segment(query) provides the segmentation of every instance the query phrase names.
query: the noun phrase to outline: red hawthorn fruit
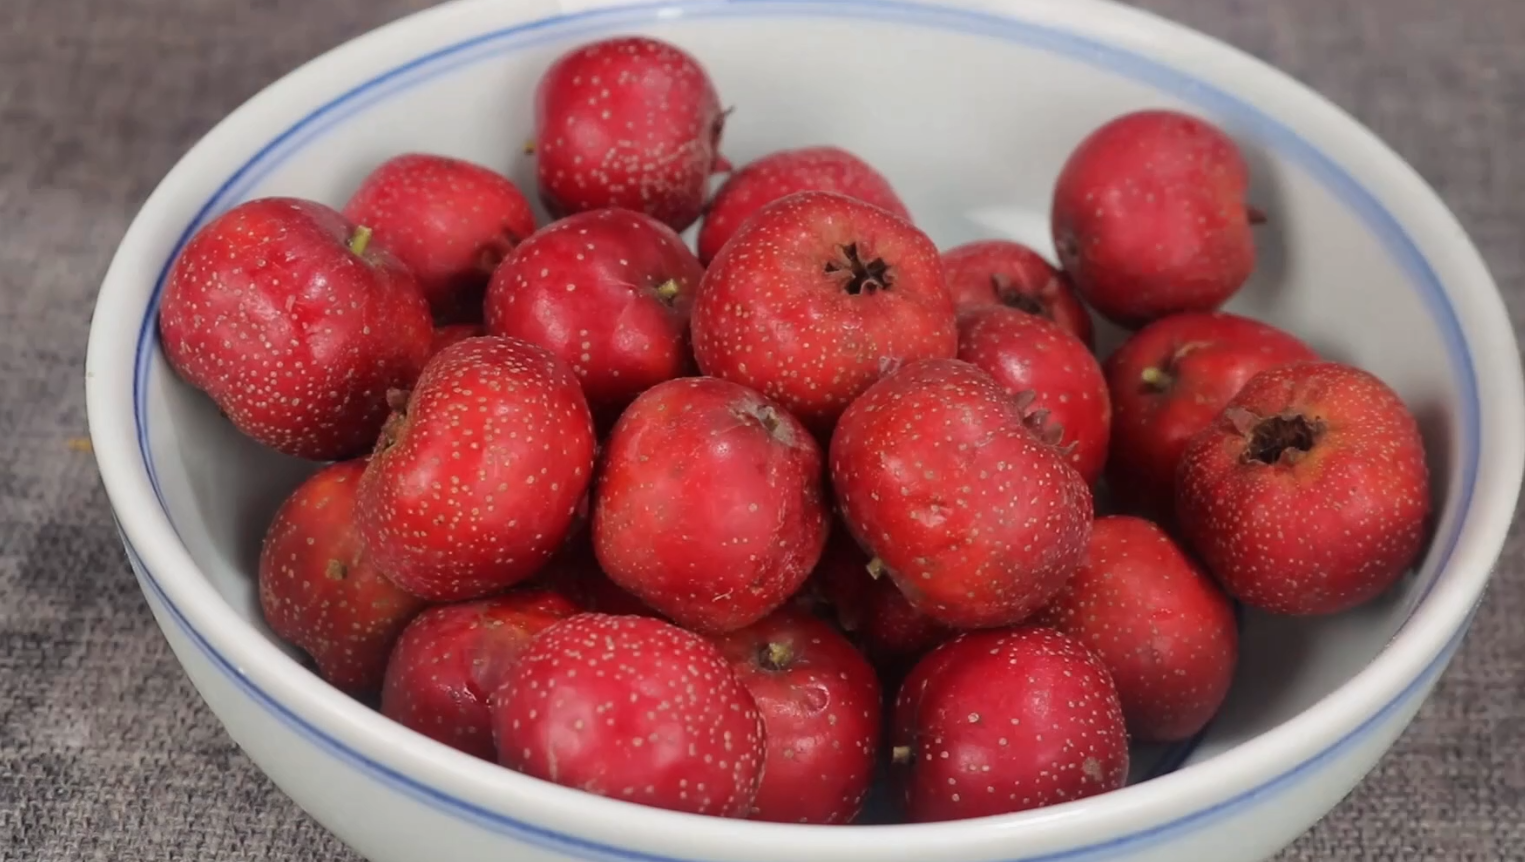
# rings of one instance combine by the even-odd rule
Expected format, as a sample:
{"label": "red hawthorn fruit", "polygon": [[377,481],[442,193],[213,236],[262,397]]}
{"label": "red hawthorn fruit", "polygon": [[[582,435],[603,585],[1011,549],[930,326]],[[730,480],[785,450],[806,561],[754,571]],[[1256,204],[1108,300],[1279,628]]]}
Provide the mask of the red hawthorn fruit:
{"label": "red hawthorn fruit", "polygon": [[967,633],[937,648],[913,671],[896,700],[892,756],[911,822],[945,821],[1018,812],[1084,798],[1115,790],[1126,782],[1129,760],[1128,740],[1118,694],[1107,671],[1095,654],[1074,640],[1047,628],[1026,627]]}
{"label": "red hawthorn fruit", "polygon": [[1247,382],[1218,418],[1190,441],[1182,456],[1177,480],[1176,509],[1183,536],[1225,588],[1243,603],[1269,612],[1293,615],[1322,615],[1346,611],[1377,597],[1396,582],[1421,553],[1432,508],[1424,443],[1414,417],[1396,393],[1372,373],[1337,362],[1303,362],[1265,370]]}
{"label": "red hawthorn fruit", "polygon": [[1109,356],[1103,366],[1114,407],[1107,473],[1112,492],[1129,508],[1171,526],[1175,475],[1182,451],[1192,436],[1206,428],[1251,377],[1263,370],[1285,364],[1319,358],[1311,348],[1295,337],[1268,324],[1226,312],[1197,312],[1170,316],[1142,328]]}
{"label": "red hawthorn fruit", "polygon": [[803,426],[779,406],[744,386],[713,378],[682,378],[657,385],[637,398],[617,422],[606,443],[594,500],[592,524],[596,556],[611,580],[680,625],[709,633],[727,632],[754,623],[788,600],[808,577],[825,544],[830,520],[822,497],[823,467],[819,446]]}
{"label": "red hawthorn fruit", "polygon": [[764,729],[756,704],[716,646],[700,636],[653,618],[583,613],[544,630],[512,666],[492,695],[491,705],[499,763],[526,774],[602,796],[683,812],[740,818],[750,811],[762,776],[765,753]]}
{"label": "red hawthorn fruit", "polygon": [[548,351],[515,339],[484,335],[448,346],[430,361],[410,394],[395,398],[395,407],[360,484],[357,515],[360,532],[377,565],[402,587],[429,601],[461,601],[506,589],[532,576],[562,544],[572,529],[592,474],[595,444],[591,414],[571,369]]}
{"label": "red hawthorn fruit", "polygon": [[580,611],[570,599],[549,590],[516,590],[495,597],[432,607],[416,617],[399,638],[387,666],[380,708],[383,715],[442,743],[487,760],[496,761],[488,699],[502,677],[540,631]]}
{"label": "red hawthorn fruit", "polygon": [[1230,689],[1238,657],[1238,633],[1233,603],[1212,578],[1157,525],[1133,516],[1099,517],[1093,525],[1089,556],[1057,599],[1038,615],[1037,622],[1057,628],[1092,649],[1102,659],[1117,687],[1131,738],[1138,742],[1161,743],[1183,741],[1199,733],[1217,713]]}
{"label": "red hawthorn fruit", "polygon": [[170,269],[158,314],[161,342],[167,361],[182,379],[208,396],[242,433],[286,455],[320,461],[349,459],[366,454],[387,418],[387,391],[411,386],[427,359],[432,333],[429,309],[412,274],[363,229],[326,205],[292,198],[264,198],[243,203],[212,220],[193,236]]}
{"label": "red hawthorn fruit", "polygon": [[693,312],[692,333],[696,359],[704,373],[746,385],[779,402],[815,431],[828,430],[847,405],[892,367],[919,359],[955,356],[957,349],[956,323],[935,245],[910,223],[874,205],[832,192],[804,191],[770,203],[746,221],[707,269]]}
{"label": "red hawthorn fruit", "polygon": [[959,316],[959,358],[984,370],[1015,395],[1021,396],[1027,423],[1041,439],[1061,447],[1070,463],[1090,485],[1099,480],[1106,459],[1112,420],[1111,400],[1102,369],[1084,343],[1052,321],[1004,306],[987,306],[963,311]]}
{"label": "red hawthorn fruit", "polygon": [[1256,251],[1252,228],[1259,215],[1246,204],[1249,171],[1234,139],[1203,119],[1168,110],[1145,110],[1118,117],[1089,134],[1070,155],[1057,180],[1051,212],[1052,235],[1061,263],[1079,293],[1094,309],[1121,326],[1135,328],[1173,313],[1214,310],[1240,289],[1255,267]]}
{"label": "red hawthorn fruit", "polygon": [[875,771],[882,721],[882,692],[873,668],[842,635],[827,623],[798,608],[784,608],[746,628],[720,637],[715,641],[755,701],[765,729],[766,747],[763,776],[749,819],[778,822],[836,824],[851,822],[859,813]]}
{"label": "red hawthorn fruit", "polygon": [[911,215],[886,178],[856,155],[834,146],[811,146],[770,153],[736,170],[717,191],[704,216],[697,240],[699,259],[707,265],[742,224],[763,206],[795,192],[814,190],[840,193],[880,207],[910,222]]}
{"label": "red hawthorn fruit", "polygon": [[534,152],[537,162],[537,184],[543,201],[556,217],[614,206],[648,214],[679,232],[698,219],[704,204],[710,175],[730,168],[718,152],[725,115],[710,78],[697,60],[676,46],[647,37],[627,36],[587,43],[562,55],[548,69],[536,87]]}
{"label": "red hawthorn fruit", "polygon": [[312,659],[321,677],[344,692],[363,699],[379,689],[392,645],[407,624],[425,605],[398,587],[376,569],[355,531],[353,518],[357,485],[366,463],[361,459],[327,465],[302,483],[279,508],[264,538],[258,569],[259,596],[264,619],[277,636],[301,649]]}
{"label": "red hawthorn fruit", "polygon": [[919,658],[934,647],[953,636],[955,632],[916,610],[890,577],[876,568],[871,571],[871,559],[859,546],[845,526],[839,525],[831,534],[824,553],[812,577],[813,585],[830,608],[838,624],[888,676],[895,676],[905,663]]}
{"label": "red hawthorn fruit", "polygon": [[987,373],[959,359],[937,359],[908,364],[872,386],[842,414],[830,447],[831,474],[843,518],[861,544],[871,550],[915,609],[952,628],[986,628],[1016,624],[1051,601],[1083,559],[1093,516],[1093,500],[1086,482],[1058,450],[1030,433],[1018,401]]}
{"label": "red hawthorn fruit", "polygon": [[1003,305],[1051,320],[1085,344],[1088,349],[1094,348],[1094,328],[1089,314],[1066,275],[1029,247],[1010,240],[978,240],[942,252],[942,260],[952,300],[959,311],[991,305]]}
{"label": "red hawthorn fruit", "polygon": [[428,153],[407,153],[388,159],[367,175],[343,209],[347,218],[374,230],[374,240],[388,249],[414,274],[436,318],[450,322],[475,322],[480,320],[482,295],[496,266],[512,248],[535,231],[536,222],[528,200],[513,182],[491,169],[466,160]]}
{"label": "red hawthorn fruit", "polygon": [[488,328],[494,334],[520,338],[549,349],[573,368],[600,425],[606,428],[639,393],[663,381],[693,373],[694,365],[688,342],[688,318],[704,270],[677,234],[659,221],[629,210],[604,209],[571,215],[534,234],[505,259],[492,278],[485,305]]}

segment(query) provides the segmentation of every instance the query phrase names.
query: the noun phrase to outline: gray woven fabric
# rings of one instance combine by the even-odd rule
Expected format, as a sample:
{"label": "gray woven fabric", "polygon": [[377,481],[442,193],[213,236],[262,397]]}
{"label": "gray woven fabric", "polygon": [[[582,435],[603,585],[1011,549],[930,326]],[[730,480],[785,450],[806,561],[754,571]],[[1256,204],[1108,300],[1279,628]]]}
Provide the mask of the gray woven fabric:
{"label": "gray woven fabric", "polygon": [[[213,122],[281,73],[326,48],[423,3],[418,0],[256,0],[210,3],[193,0],[5,0],[0,45],[0,314],[7,330],[0,342],[0,858],[44,862],[167,860],[353,861],[353,856],[274,789],[228,739],[187,683],[151,619],[118,549],[91,456],[78,443],[86,432],[80,369],[93,297],[113,249],[139,204],[178,156]],[[1525,314],[1525,173],[1518,148],[1525,135],[1525,4],[1517,0],[1150,0],[1147,5],[1264,56],[1340,103],[1393,144],[1449,201],[1483,249],[1509,300],[1517,328]],[[1477,862],[1525,856],[1525,546],[1517,532],[1506,549],[1495,589],[1463,651],[1412,729],[1353,796],[1281,858],[1282,862]]]}

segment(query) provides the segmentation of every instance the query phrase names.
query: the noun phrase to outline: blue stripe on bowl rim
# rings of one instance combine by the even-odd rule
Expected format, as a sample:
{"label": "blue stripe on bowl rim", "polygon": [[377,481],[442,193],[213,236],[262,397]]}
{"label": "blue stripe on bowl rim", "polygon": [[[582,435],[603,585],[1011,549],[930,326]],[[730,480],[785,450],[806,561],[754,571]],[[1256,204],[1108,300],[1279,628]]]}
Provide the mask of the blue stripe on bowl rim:
{"label": "blue stripe on bowl rim", "polygon": [[[1063,30],[992,13],[894,0],[677,0],[588,10],[499,29],[439,49],[373,77],[324,104],[268,142],[226,180],[187,225],[162,266],[140,326],[135,357],[133,397],[139,449],[155,495],[167,513],[150,445],[146,385],[157,340],[155,313],[172,263],[191,236],[210,219],[239,201],[290,156],[337,125],[379,101],[458,68],[522,48],[679,16],[687,19],[807,16],[885,21],[986,37],[1050,52],[1137,80],[1204,110],[1225,117],[1319,181],[1367,226],[1407,275],[1439,326],[1460,394],[1463,458],[1459,504],[1465,513],[1474,494],[1481,445],[1480,406],[1475,371],[1460,324],[1433,269],[1393,215],[1337,163],[1282,123],[1222,89],[1149,58]],[[676,860],[594,844],[504,817],[429,787],[369,759],[314,726],[254,685],[191,624],[128,544],[140,580],[205,654],[260,704],[322,748],[434,808],[528,841],[587,858],[671,862]],[[1439,657],[1406,690],[1349,736],[1257,789],[1172,822],[1097,845],[1020,860],[1024,862],[1074,862],[1163,835],[1242,805],[1303,773],[1348,746],[1400,706],[1444,666],[1466,629],[1464,625]],[[1447,535],[1434,540],[1442,560],[1411,606],[1410,617],[1434,586],[1459,541],[1463,517]],[[1150,778],[1179,768],[1202,739],[1202,735],[1164,753]]]}

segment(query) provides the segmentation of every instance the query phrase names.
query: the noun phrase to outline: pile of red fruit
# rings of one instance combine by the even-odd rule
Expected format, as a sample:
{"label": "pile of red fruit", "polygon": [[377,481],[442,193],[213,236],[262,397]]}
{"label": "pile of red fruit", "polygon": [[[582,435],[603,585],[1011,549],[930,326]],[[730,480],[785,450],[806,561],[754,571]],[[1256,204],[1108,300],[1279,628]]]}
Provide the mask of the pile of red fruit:
{"label": "pile of red fruit", "polygon": [[[1430,503],[1421,437],[1402,401],[1371,373],[1320,358],[1292,334],[1217,310],[1252,274],[1256,248],[1245,164],[1233,140],[1204,120],[1160,109],[1118,117],[1082,141],[1058,176],[1051,218],[1059,268],[1018,243],[990,239],[939,252],[881,174],[844,150],[823,145],[775,153],[733,171],[718,154],[725,111],[703,68],[682,50],[651,39],[618,38],[563,55],[539,83],[533,155],[548,225],[509,179],[482,166],[437,155],[403,154],[373,170],[342,210],[291,198],[251,200],[218,217],[193,237],[173,268],[159,314],[163,347],[173,367],[247,435],[286,454],[329,463],[292,493],[270,525],[258,571],[262,607],[272,630],[307,653],[322,677],[418,732],[518,771],[600,795],[689,812],[790,822],[853,822],[881,761],[888,762],[908,821],[946,820],[1029,809],[1110,791],[1126,781],[1130,741],[1175,742],[1201,732],[1224,701],[1238,657],[1234,602],[1277,614],[1335,614],[1375,597],[1396,581],[1422,550]],[[1090,310],[1136,333],[1102,364],[1093,354]],[[1105,484],[1117,513],[1098,516],[1092,490]],[[677,233],[697,224],[697,255]]]}

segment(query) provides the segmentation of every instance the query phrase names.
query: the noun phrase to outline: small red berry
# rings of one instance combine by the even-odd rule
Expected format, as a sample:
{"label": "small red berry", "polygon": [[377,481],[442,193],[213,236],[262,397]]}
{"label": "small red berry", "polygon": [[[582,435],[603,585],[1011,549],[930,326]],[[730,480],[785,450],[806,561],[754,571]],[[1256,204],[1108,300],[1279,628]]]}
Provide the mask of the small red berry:
{"label": "small red berry", "polygon": [[604,209],[571,215],[534,234],[505,259],[494,276],[486,298],[487,326],[493,334],[520,338],[548,349],[572,367],[601,426],[607,427],[639,393],[663,381],[692,373],[695,368],[688,343],[688,318],[704,270],[677,234],[657,220],[629,210]]}
{"label": "small red berry", "polygon": [[850,823],[859,813],[874,773],[882,723],[882,692],[873,668],[841,634],[825,622],[798,608],[785,608],[744,629],[719,637],[716,642],[757,704],[765,728],[766,752],[763,776],[749,819],[791,823]]}
{"label": "small red berry", "polygon": [[828,430],[847,405],[892,367],[918,359],[955,356],[957,349],[956,323],[935,245],[919,229],[883,209],[834,192],[804,191],[776,200],[753,215],[721,250],[707,270],[692,313],[693,345],[700,368],[707,374],[742,383],[779,402],[814,430]]}
{"label": "small red berry", "polygon": [[1129,763],[1128,741],[1118,693],[1103,664],[1090,650],[1061,633],[1044,628],[1026,627],[967,633],[935,649],[911,675],[897,696],[893,756],[909,819],[914,822],[944,821],[1018,812],[1094,796],[1123,786]]}
{"label": "small red berry", "polygon": [[194,235],[172,265],[159,310],[160,337],[167,361],[184,380],[208,395],[242,433],[284,454],[314,460],[340,460],[366,455],[386,419],[388,390],[411,386],[426,360],[433,332],[428,307],[412,274],[363,229],[326,205],[292,198],[264,198],[242,203],[211,221]]}
{"label": "small red berry", "polygon": [[911,215],[882,174],[858,157],[838,147],[812,146],[775,152],[760,158],[735,171],[717,191],[706,212],[697,239],[699,259],[708,264],[743,223],[763,206],[795,192],[813,190],[840,193],[882,208],[910,222]]}
{"label": "small red berry", "polygon": [[1066,633],[1097,652],[1116,683],[1130,735],[1135,741],[1155,743],[1183,741],[1199,733],[1218,712],[1232,683],[1238,655],[1237,623],[1232,602],[1210,576],[1157,525],[1131,515],[1099,518],[1093,526],[1089,556],[1058,598],[1036,619]]}
{"label": "small red berry", "polygon": [[1028,426],[1044,441],[1060,446],[1069,462],[1090,485],[1099,479],[1106,459],[1112,420],[1111,400],[1101,367],[1084,343],[1051,321],[1005,306],[987,306],[964,311],[959,317],[960,348],[958,358],[983,369],[1013,394],[1021,397]]}
{"label": "small red berry", "polygon": [[675,622],[704,632],[725,632],[751,624],[781,605],[801,586],[820,556],[830,523],[822,492],[824,473],[820,448],[804,427],[777,404],[740,385],[710,377],[674,379],[644,392],[624,413],[607,439],[595,495],[592,524],[595,550],[602,567],[613,581]]}
{"label": "small red berry", "polygon": [[1082,303],[1067,276],[1030,248],[1017,242],[1005,240],[978,240],[943,251],[942,259],[950,294],[959,311],[991,305],[1003,305],[1052,320],[1090,348],[1094,347],[1094,328],[1088,311]]}
{"label": "small red berry", "polygon": [[279,508],[265,535],[258,567],[259,596],[264,619],[276,635],[308,653],[324,680],[352,695],[367,698],[379,689],[392,645],[407,624],[424,606],[423,602],[403,591],[377,570],[356,534],[354,519],[356,491],[366,462],[354,460],[327,465],[303,482]]}
{"label": "small red berry", "polygon": [[764,727],[754,701],[716,646],[702,637],[652,618],[584,613],[544,630],[512,666],[490,699],[500,763],[525,774],[599,795],[676,811],[739,818],[749,813],[762,777],[765,754]]}
{"label": "small red berry", "polygon": [[367,175],[343,209],[345,216],[374,230],[374,238],[413,272],[436,318],[447,321],[479,322],[483,292],[497,264],[516,245],[535,231],[535,218],[527,199],[513,182],[487,167],[461,159],[426,153],[408,153],[388,159]]}
{"label": "small red berry", "polygon": [[1125,115],[1100,126],[1078,145],[1063,167],[1056,183],[1051,214],[1052,235],[1061,263],[1081,295],[1096,310],[1119,325],[1134,328],[1173,313],[1214,310],[1241,289],[1255,267],[1256,251],[1252,228],[1254,212],[1246,204],[1249,171],[1234,139],[1203,119],[1168,110],[1146,110]]}
{"label": "small red berry", "polygon": [[697,60],[676,46],[646,37],[626,36],[584,44],[560,56],[541,77],[535,96],[535,153],[539,194],[556,217],[612,206],[644,213],[681,232],[701,215],[710,175],[726,166],[718,151],[725,116],[712,82]]}
{"label": "small red berry", "polygon": [[570,368],[544,349],[513,339],[485,336],[459,341],[431,359],[411,394],[401,395],[362,480],[357,511],[359,530],[376,563],[405,589],[431,601],[457,601],[489,595],[529,578],[550,558],[571,532],[593,471],[595,440],[589,408]]}
{"label": "small red berry", "polygon": [[1339,613],[1370,601],[1393,585],[1420,554],[1432,507],[1424,443],[1414,417],[1396,393],[1372,373],[1336,362],[1304,362],[1272,368],[1253,377],[1210,426],[1191,439],[1182,456],[1177,481],[1176,509],[1183,535],[1217,579],[1243,603],[1275,614],[1310,615]]}
{"label": "small red berry", "polygon": [[416,617],[398,640],[387,666],[380,708],[383,715],[436,740],[483,759],[496,760],[487,699],[509,667],[517,660],[536,634],[579,610],[567,597],[546,590],[524,590],[480,600],[436,606]]}
{"label": "small red berry", "polygon": [[872,386],[843,415],[830,445],[831,472],[842,515],[857,539],[875,554],[914,608],[946,625],[964,629],[1017,624],[1050,601],[1083,560],[1093,515],[1093,498],[1083,478],[1054,447],[1029,432],[1019,401],[988,374],[961,360],[936,358],[907,365]]}

